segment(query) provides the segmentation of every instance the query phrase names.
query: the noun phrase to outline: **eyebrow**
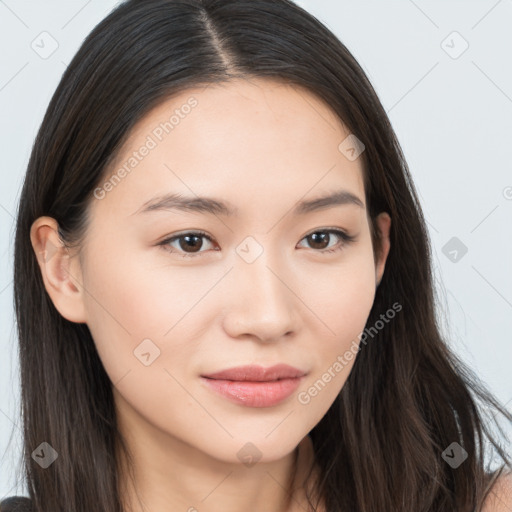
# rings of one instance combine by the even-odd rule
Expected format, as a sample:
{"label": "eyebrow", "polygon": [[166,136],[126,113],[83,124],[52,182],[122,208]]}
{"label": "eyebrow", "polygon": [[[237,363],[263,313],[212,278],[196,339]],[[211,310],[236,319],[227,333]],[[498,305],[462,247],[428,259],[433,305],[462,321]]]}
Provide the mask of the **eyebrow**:
{"label": "eyebrow", "polygon": [[[167,211],[172,210],[189,212],[204,213],[229,217],[238,216],[239,210],[230,204],[215,198],[209,197],[200,197],[184,196],[180,194],[168,194],[155,197],[145,202],[134,214],[138,214],[156,211]],[[298,203],[292,211],[292,215],[303,215],[308,213],[342,205],[354,205],[360,208],[365,208],[364,203],[354,194],[346,190],[338,190],[326,195],[309,200],[303,200]]]}

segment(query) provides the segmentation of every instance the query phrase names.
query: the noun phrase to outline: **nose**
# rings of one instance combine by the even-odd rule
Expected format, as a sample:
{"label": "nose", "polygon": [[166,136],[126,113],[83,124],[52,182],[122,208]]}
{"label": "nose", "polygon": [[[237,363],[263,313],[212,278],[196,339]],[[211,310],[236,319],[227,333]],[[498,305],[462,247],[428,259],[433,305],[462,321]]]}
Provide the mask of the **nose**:
{"label": "nose", "polygon": [[286,266],[284,262],[277,264],[275,259],[270,259],[265,251],[254,262],[250,263],[238,258],[230,276],[229,290],[225,304],[224,330],[233,338],[248,337],[253,337],[263,342],[274,342],[297,331],[300,318],[297,309],[301,302],[296,293],[296,281],[291,274],[285,270]]}

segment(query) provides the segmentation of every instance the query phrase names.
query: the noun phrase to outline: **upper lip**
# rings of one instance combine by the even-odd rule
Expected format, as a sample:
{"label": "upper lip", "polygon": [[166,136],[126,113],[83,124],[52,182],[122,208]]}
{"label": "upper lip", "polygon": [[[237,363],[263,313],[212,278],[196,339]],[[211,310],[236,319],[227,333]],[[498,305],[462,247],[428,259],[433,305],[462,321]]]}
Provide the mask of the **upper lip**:
{"label": "upper lip", "polygon": [[256,365],[249,365],[232,368],[209,374],[201,375],[207,378],[221,380],[244,381],[273,381],[286,378],[295,378],[304,376],[306,372],[286,364],[277,364],[267,368]]}

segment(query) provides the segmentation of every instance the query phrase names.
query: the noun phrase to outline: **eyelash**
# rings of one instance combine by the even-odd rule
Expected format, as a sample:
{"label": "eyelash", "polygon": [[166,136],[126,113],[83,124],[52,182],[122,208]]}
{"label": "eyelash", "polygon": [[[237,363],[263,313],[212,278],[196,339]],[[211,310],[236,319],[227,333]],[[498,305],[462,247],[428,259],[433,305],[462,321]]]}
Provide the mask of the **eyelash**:
{"label": "eyelash", "polygon": [[[340,251],[347,245],[355,240],[357,236],[349,235],[342,230],[330,228],[332,229],[318,229],[307,234],[301,241],[314,234],[319,233],[325,233],[334,234],[340,237],[342,241],[335,248],[319,250],[314,251],[322,254],[327,253],[332,253]],[[189,235],[193,235],[206,238],[208,241],[213,242],[212,238],[203,231],[192,231],[186,232],[168,238],[158,243],[158,245],[163,247],[163,249],[172,253],[180,254],[181,257],[186,258],[193,258],[202,254],[205,250],[197,253],[181,253],[170,248],[168,244],[174,241]]]}

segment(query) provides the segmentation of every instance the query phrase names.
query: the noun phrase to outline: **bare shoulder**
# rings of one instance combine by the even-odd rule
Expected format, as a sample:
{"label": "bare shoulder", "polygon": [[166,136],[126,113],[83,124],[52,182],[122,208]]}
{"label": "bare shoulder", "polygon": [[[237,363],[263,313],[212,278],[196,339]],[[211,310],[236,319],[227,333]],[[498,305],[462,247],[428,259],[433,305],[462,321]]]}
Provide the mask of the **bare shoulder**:
{"label": "bare shoulder", "polygon": [[482,512],[512,512],[512,473],[506,473],[506,474],[497,479],[490,491],[482,509]]}

